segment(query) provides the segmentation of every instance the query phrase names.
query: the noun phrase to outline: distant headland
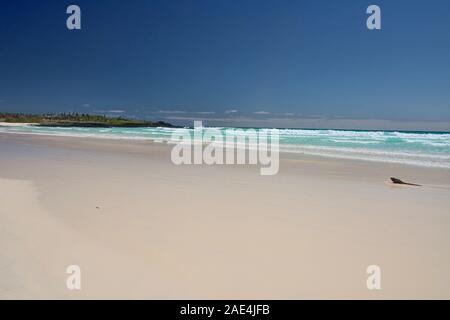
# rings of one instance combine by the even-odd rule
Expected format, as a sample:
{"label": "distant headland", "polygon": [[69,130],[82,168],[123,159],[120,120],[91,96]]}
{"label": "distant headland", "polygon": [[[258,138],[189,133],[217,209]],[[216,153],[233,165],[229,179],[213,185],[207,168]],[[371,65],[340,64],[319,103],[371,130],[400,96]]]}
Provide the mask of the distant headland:
{"label": "distant headland", "polygon": [[151,121],[136,119],[131,119],[123,117],[108,117],[104,115],[97,115],[74,113],[46,114],[36,115],[38,114],[8,113],[0,113],[0,122],[13,124],[18,123],[50,127],[103,127],[107,128],[116,127],[169,127],[174,128],[175,126],[169,123],[162,121]]}

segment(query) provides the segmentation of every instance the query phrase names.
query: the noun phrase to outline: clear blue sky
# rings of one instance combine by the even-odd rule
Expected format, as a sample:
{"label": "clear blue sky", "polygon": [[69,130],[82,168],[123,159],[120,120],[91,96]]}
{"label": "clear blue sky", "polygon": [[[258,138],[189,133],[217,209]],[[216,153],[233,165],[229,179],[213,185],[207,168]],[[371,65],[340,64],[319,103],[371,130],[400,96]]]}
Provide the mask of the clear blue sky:
{"label": "clear blue sky", "polygon": [[[371,118],[402,120],[450,120],[450,0],[400,0],[378,1],[352,0],[135,0],[75,0],[71,1],[37,0],[0,0],[0,110],[32,112],[94,111],[122,110],[127,114],[150,117],[159,114],[194,114],[217,117],[244,114],[257,117],[276,115],[291,117]],[[66,30],[66,6],[77,3],[82,9],[82,31]],[[371,4],[378,4],[382,11],[382,31],[369,31],[366,27],[366,8]]]}

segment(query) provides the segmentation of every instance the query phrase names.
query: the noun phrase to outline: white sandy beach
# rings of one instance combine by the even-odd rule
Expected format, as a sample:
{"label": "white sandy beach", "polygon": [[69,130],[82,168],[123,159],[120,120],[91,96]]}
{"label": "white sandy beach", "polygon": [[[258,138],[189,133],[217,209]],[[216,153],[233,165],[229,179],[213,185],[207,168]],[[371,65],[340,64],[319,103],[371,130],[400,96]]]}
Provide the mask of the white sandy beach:
{"label": "white sandy beach", "polygon": [[35,123],[20,123],[16,122],[12,123],[6,122],[0,122],[0,128],[1,126],[6,127],[15,127],[28,126],[35,125]]}
{"label": "white sandy beach", "polygon": [[[450,170],[358,161],[337,160],[301,155],[282,154],[279,175],[261,177],[256,166],[174,166],[170,160],[170,147],[162,144],[59,137],[0,134],[0,299],[60,298],[67,299],[93,298],[252,299],[335,299],[450,298]],[[366,267],[375,264],[382,269],[382,290],[370,292],[366,287]],[[66,288],[67,265],[80,265],[82,272],[82,290],[73,292]],[[394,186],[387,181],[392,176],[422,184],[424,187]]]}

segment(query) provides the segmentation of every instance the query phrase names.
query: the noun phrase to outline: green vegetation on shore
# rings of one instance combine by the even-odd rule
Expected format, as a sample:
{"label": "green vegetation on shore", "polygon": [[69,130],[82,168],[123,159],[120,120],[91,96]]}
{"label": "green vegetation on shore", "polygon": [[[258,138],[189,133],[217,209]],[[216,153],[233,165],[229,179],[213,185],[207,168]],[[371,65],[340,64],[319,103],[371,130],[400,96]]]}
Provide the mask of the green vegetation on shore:
{"label": "green vegetation on shore", "polygon": [[32,123],[40,126],[57,127],[107,127],[176,127],[171,124],[161,121],[150,121],[135,119],[130,119],[122,117],[109,117],[102,115],[96,115],[73,113],[49,114],[37,115],[33,114],[13,113],[0,113],[0,122],[13,123]]}

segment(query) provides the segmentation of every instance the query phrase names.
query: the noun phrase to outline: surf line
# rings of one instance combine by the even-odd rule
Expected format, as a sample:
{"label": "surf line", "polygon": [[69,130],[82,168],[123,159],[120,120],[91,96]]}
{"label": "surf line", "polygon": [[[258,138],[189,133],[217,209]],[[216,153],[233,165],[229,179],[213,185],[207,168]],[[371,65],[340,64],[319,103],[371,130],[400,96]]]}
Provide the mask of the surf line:
{"label": "surf line", "polygon": [[182,128],[174,130],[169,141],[175,145],[172,150],[171,157],[172,162],[177,165],[197,165],[201,164],[212,165],[231,165],[235,164],[242,165],[260,165],[260,175],[274,175],[278,173],[279,167],[279,133],[278,129],[266,129],[262,130],[248,129],[239,129],[229,128],[225,130],[214,128],[203,127],[202,121],[194,121],[194,129]]}

